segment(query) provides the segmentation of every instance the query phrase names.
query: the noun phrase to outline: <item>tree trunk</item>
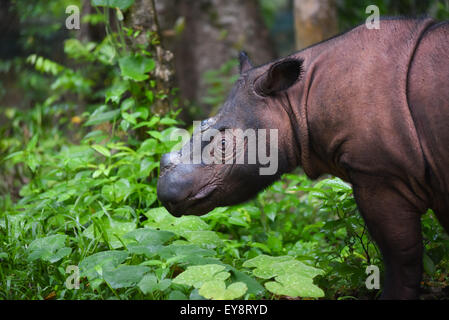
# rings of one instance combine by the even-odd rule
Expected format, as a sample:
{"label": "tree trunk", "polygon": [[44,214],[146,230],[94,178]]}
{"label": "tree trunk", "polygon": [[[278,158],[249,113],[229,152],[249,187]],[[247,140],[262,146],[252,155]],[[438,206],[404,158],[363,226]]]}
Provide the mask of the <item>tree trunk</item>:
{"label": "tree trunk", "polygon": [[[204,81],[204,75],[206,71],[218,69],[231,59],[238,57],[238,50],[246,50],[253,60],[258,63],[268,62],[275,57],[274,50],[265,27],[260,16],[256,0],[194,0],[156,0],[157,10],[159,14],[161,31],[164,37],[164,45],[174,53],[175,67],[175,82],[180,91],[181,101],[186,109],[193,105],[200,108],[193,111],[184,112],[183,117],[186,121],[190,121],[192,117],[203,117],[211,114],[213,106],[202,101],[207,94],[210,85]],[[181,32],[173,30],[175,24],[182,25]],[[237,66],[230,73],[237,74]]]}
{"label": "tree trunk", "polygon": [[327,39],[337,34],[338,30],[337,12],[335,0],[295,0],[294,3],[295,27],[296,45],[298,50]]}
{"label": "tree trunk", "polygon": [[[197,118],[209,115],[212,111],[212,105],[202,102],[210,86],[204,81],[204,75],[206,71],[218,69],[229,60],[238,57],[239,50],[246,50],[255,63],[264,63],[272,60],[276,55],[267,30],[260,15],[260,11],[256,0],[154,0],[158,19],[159,32],[164,47],[174,53],[174,66],[176,71],[174,75],[174,86],[180,89],[181,104],[186,109],[193,105],[201,108],[192,112],[183,112],[183,118],[187,121],[191,121],[193,117]],[[151,13],[151,0],[136,0],[127,17],[127,25],[144,31],[151,30],[154,26]],[[175,24],[182,25],[182,31],[175,32]],[[231,73],[236,75],[239,69],[235,67]],[[141,41],[138,37],[137,41]]]}
{"label": "tree trunk", "polygon": [[[202,98],[207,95],[208,85],[204,80],[204,72],[213,69],[218,69],[229,60],[238,57],[239,50],[245,50],[254,62],[259,64],[268,62],[275,57],[274,49],[269,37],[269,34],[261,18],[256,0],[194,0],[178,0],[179,15],[185,18],[185,27],[180,38],[175,44],[175,60],[177,81],[183,98],[200,106],[204,116],[208,116],[212,111],[212,106],[203,102]],[[231,74],[237,74],[237,67],[235,67]]]}
{"label": "tree trunk", "polygon": [[[171,51],[165,49],[162,42],[161,29],[159,23],[159,13],[162,9],[156,5],[155,0],[136,0],[129,12],[126,21],[127,26],[135,30],[140,30],[141,32],[133,41],[133,45],[143,45],[152,49],[155,54],[156,66],[154,74],[156,82],[156,87],[157,93],[161,96],[163,95],[168,97],[162,100],[157,98],[153,111],[157,114],[166,114],[170,109],[172,100],[171,93],[173,86],[174,71],[173,68],[173,55]],[[151,31],[157,39],[151,43],[146,35],[146,31]],[[163,4],[160,0],[158,3]]]}

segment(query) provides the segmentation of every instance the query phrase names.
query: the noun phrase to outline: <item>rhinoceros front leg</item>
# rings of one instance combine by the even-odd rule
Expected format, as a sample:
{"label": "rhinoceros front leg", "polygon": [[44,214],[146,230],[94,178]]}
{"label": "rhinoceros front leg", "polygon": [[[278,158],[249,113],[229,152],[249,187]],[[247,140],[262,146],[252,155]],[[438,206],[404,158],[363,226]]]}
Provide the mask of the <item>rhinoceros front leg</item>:
{"label": "rhinoceros front leg", "polygon": [[421,211],[388,183],[372,177],[366,177],[361,181],[353,182],[354,194],[356,201],[369,230],[370,234],[381,250],[385,265],[385,279],[381,299],[417,299],[419,295],[420,284],[422,276],[422,260],[423,250],[421,228]]}

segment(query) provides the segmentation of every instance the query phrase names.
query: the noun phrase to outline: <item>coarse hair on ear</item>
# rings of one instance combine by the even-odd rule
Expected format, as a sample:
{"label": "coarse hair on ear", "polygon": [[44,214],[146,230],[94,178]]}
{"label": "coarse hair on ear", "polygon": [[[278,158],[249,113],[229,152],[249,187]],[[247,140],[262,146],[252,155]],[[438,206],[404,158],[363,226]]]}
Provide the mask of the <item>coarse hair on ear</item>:
{"label": "coarse hair on ear", "polygon": [[299,80],[301,79],[303,71],[303,60],[301,59],[287,58],[280,61],[278,61],[272,64],[269,69],[256,80],[254,86],[256,91],[259,95],[266,96],[273,95],[277,93],[288,89]]}
{"label": "coarse hair on ear", "polygon": [[247,71],[252,68],[253,68],[253,66],[246,52],[244,51],[240,51],[239,56],[240,67],[239,68],[240,74],[241,74]]}

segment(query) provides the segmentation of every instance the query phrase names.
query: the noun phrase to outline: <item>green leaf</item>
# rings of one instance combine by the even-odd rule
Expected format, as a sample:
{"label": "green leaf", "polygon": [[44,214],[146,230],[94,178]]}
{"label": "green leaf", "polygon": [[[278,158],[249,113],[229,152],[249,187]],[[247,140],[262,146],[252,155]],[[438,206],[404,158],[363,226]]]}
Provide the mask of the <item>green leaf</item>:
{"label": "green leaf", "polygon": [[100,276],[98,270],[108,269],[112,269],[116,267],[126,259],[129,253],[122,251],[110,250],[112,251],[107,251],[99,252],[87,257],[81,261],[79,265],[82,276],[87,276],[89,280],[91,280]]}
{"label": "green leaf", "polygon": [[91,0],[91,2],[92,6],[103,7],[107,7],[114,8],[116,7],[122,10],[126,10],[127,9],[132,5],[134,4],[134,0]]}
{"label": "green leaf", "polygon": [[[163,207],[161,207],[152,209],[145,213],[145,215],[148,219],[143,225],[156,229],[170,231],[182,236],[186,236],[189,231],[205,231],[210,229],[211,227],[205,222],[200,218],[196,216],[184,216],[177,218],[173,216]],[[193,235],[192,233],[191,237],[195,238],[196,236],[201,237],[200,235]],[[211,240],[213,236],[215,240],[216,239],[213,235],[208,235]]]}
{"label": "green leaf", "polygon": [[107,281],[112,288],[116,289],[136,286],[142,279],[145,273],[149,272],[151,269],[145,266],[127,265],[121,265],[116,268],[111,270],[105,270],[103,277],[105,281]]}
{"label": "green leaf", "polygon": [[119,103],[122,96],[128,89],[128,82],[124,81],[119,81],[114,85],[106,90],[105,97],[105,102],[111,101],[115,103]]}
{"label": "green leaf", "polygon": [[183,272],[176,277],[173,281],[173,283],[186,285],[188,286],[192,286],[199,289],[206,282],[214,280],[219,280],[223,281],[230,277],[230,273],[225,271],[226,267],[222,265],[214,264],[206,264],[208,265],[190,266]]}
{"label": "green leaf", "polygon": [[349,184],[338,178],[333,178],[331,179],[326,179],[321,181],[315,185],[315,188],[329,187],[333,190],[336,191],[340,191],[351,192],[352,188]]}
{"label": "green leaf", "polygon": [[[71,249],[65,247],[66,235],[53,235],[46,237],[37,239],[32,242],[27,249],[28,253],[28,259],[31,261],[38,259],[41,259],[45,261],[54,262],[58,261],[71,253]],[[64,248],[64,250],[58,251]]]}
{"label": "green leaf", "polygon": [[425,271],[428,275],[432,275],[434,274],[436,270],[435,265],[433,261],[429,256],[428,254],[424,252],[423,257],[423,267]]}
{"label": "green leaf", "polygon": [[274,277],[276,281],[270,281],[265,283],[265,287],[271,292],[278,295],[283,295],[293,297],[320,297],[324,296],[324,292],[320,288],[313,284],[313,278],[319,274],[323,274],[322,270],[308,266],[290,256],[285,256],[273,257],[265,255],[261,255],[247,261],[243,265],[244,267],[255,268],[252,273],[256,276],[263,279],[270,279]]}
{"label": "green leaf", "polygon": [[107,158],[109,158],[111,155],[110,151],[105,147],[100,145],[92,145],[92,148]]}
{"label": "green leaf", "polygon": [[324,292],[317,286],[313,284],[313,279],[306,277],[300,275],[300,274],[293,273],[288,275],[282,275],[275,278],[276,281],[265,282],[265,287],[271,292],[277,295],[280,295],[292,297],[303,297],[318,298],[324,296]]}
{"label": "green leaf", "polygon": [[153,293],[157,288],[158,280],[155,274],[146,274],[138,284],[138,286],[143,293],[146,294]]}
{"label": "green leaf", "polygon": [[158,278],[153,274],[148,274],[143,277],[143,278],[139,283],[138,285],[141,290],[144,294],[152,293],[156,291],[164,291],[169,288],[171,284],[171,280],[170,279],[166,279],[158,280]]}
{"label": "green leaf", "polygon": [[212,249],[223,245],[223,241],[219,238],[216,232],[212,231],[206,231],[203,230],[199,231],[189,231],[179,232],[182,236],[186,238],[190,243],[195,244],[202,245],[208,248]]}
{"label": "green leaf", "polygon": [[242,296],[246,293],[247,289],[246,283],[239,282],[231,284],[230,286],[226,288],[226,283],[222,280],[213,280],[204,283],[199,290],[199,294],[209,299],[218,300],[229,300],[236,299]]}
{"label": "green leaf", "polygon": [[138,150],[138,153],[144,153],[148,155],[152,155],[156,153],[157,146],[158,144],[157,140],[151,138],[149,139],[148,139],[143,142]]}
{"label": "green leaf", "polygon": [[134,190],[134,186],[130,184],[129,180],[123,178],[113,183],[108,185],[104,185],[102,188],[101,193],[104,198],[109,201],[119,203],[126,200],[131,194]]}
{"label": "green leaf", "polygon": [[135,222],[126,222],[118,221],[113,219],[109,219],[105,217],[97,223],[102,225],[99,231],[95,224],[91,224],[88,228],[83,231],[84,236],[90,239],[95,239],[101,242],[105,242],[105,236],[102,232],[106,233],[106,237],[110,246],[115,249],[119,248],[123,246],[122,241],[126,244],[132,241],[132,240],[124,238],[123,239],[124,235],[137,228]]}
{"label": "green leaf", "polygon": [[187,296],[180,291],[176,290],[175,291],[171,291],[168,297],[168,300],[188,300]]}
{"label": "green leaf", "polygon": [[[213,250],[207,249],[194,245],[183,245],[171,244],[167,246],[158,249],[158,254],[163,260],[168,260],[174,257],[178,258],[178,263],[186,263],[194,265],[217,264],[220,262],[216,259],[212,258],[217,253]],[[208,262],[202,262],[206,260]]]}
{"label": "green leaf", "polygon": [[140,228],[130,232],[125,235],[125,238],[132,239],[139,243],[143,243],[153,245],[163,244],[167,242],[175,236],[172,232],[165,231],[159,230],[155,230],[144,228]]}
{"label": "green leaf", "polygon": [[72,251],[72,249],[67,247],[62,247],[64,248],[61,248],[54,254],[49,257],[48,257],[47,261],[51,262],[49,263],[54,263],[70,255]]}
{"label": "green leaf", "polygon": [[142,118],[140,119],[146,120],[148,118],[149,114],[149,109],[144,107],[141,107],[137,109],[136,112],[137,117]]}
{"label": "green leaf", "polygon": [[290,256],[281,256],[275,257],[264,255],[260,255],[252,259],[246,261],[243,265],[243,267],[256,268],[252,273],[256,276],[265,279],[269,279],[278,275],[281,275],[295,273],[308,277],[312,278],[318,275],[323,273],[323,271],[319,269],[306,265]]}
{"label": "green leaf", "polygon": [[94,112],[89,118],[87,122],[86,121],[85,126],[97,125],[103,123],[116,119],[117,117],[120,113],[120,109],[113,110],[113,111],[104,112],[100,111],[104,109],[105,108],[100,108]]}
{"label": "green leaf", "polygon": [[27,145],[26,150],[28,151],[30,151],[34,150],[39,140],[39,134],[35,134],[28,144]]}
{"label": "green leaf", "polygon": [[149,78],[148,72],[152,71],[155,67],[155,61],[149,58],[141,56],[126,56],[118,60],[121,71],[123,77],[131,79],[135,81],[141,81],[145,80]]}
{"label": "green leaf", "polygon": [[247,288],[247,292],[256,296],[262,296],[266,291],[264,287],[257,281],[256,280],[245,273],[236,269],[232,267],[230,267],[230,268],[232,275],[232,280],[236,282],[242,282],[246,284]]}
{"label": "green leaf", "polygon": [[158,163],[148,159],[149,158],[143,158],[140,164],[140,168],[139,173],[140,177],[147,177],[150,173],[152,171],[158,167],[159,165]]}
{"label": "green leaf", "polygon": [[147,131],[148,134],[152,136],[152,137],[161,141],[163,140],[163,138],[160,132],[152,130],[153,131]]}
{"label": "green leaf", "polygon": [[174,125],[178,124],[178,121],[174,119],[166,117],[165,117],[160,120],[160,122],[161,124],[166,125]]}
{"label": "green leaf", "polygon": [[137,120],[135,116],[131,114],[125,113],[126,112],[122,113],[122,118],[131,124],[135,125],[137,124]]}
{"label": "green leaf", "polygon": [[115,190],[115,201],[120,202],[127,199],[129,195],[133,192],[133,187],[130,183],[128,179],[122,178],[121,179],[116,182],[115,182],[114,186]]}

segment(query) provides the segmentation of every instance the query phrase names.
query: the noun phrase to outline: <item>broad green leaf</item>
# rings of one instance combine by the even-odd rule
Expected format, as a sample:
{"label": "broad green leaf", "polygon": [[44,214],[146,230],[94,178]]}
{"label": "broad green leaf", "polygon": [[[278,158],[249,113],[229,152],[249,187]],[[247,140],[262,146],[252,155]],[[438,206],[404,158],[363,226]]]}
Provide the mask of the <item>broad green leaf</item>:
{"label": "broad green leaf", "polygon": [[313,278],[318,275],[323,273],[323,271],[306,265],[290,256],[284,256],[274,257],[265,255],[261,255],[247,261],[243,265],[244,267],[255,268],[252,273],[256,276],[263,279],[268,279],[275,278],[276,281],[270,281],[265,283],[265,287],[271,292],[278,295],[284,295],[292,297],[321,297],[325,295],[320,288],[313,284]]}
{"label": "broad green leaf", "polygon": [[152,220],[155,223],[160,223],[164,222],[169,223],[173,222],[177,219],[171,215],[164,207],[157,207],[159,208],[155,208],[151,209],[145,213],[144,214],[147,218]]}
{"label": "broad green leaf", "polygon": [[156,139],[150,138],[151,139],[147,139],[141,144],[139,150],[138,148],[138,153],[144,153],[150,155],[152,155],[156,153],[158,143]]}
{"label": "broad green leaf", "polygon": [[140,162],[140,166],[139,175],[142,177],[147,177],[150,173],[152,171],[160,165],[158,163],[148,159],[149,158],[145,158]]}
{"label": "broad green leaf", "polygon": [[127,244],[127,246],[128,252],[133,254],[140,255],[144,255],[148,258],[153,258],[157,253],[158,255],[163,248],[165,248],[161,245],[155,245],[150,243],[142,242],[140,243],[131,243]]}
{"label": "broad green leaf", "polygon": [[114,85],[106,90],[105,95],[105,102],[111,101],[115,103],[119,103],[122,96],[128,89],[128,82],[126,81],[119,81]]}
{"label": "broad green leaf", "polygon": [[256,296],[262,296],[266,291],[264,287],[257,281],[256,280],[245,273],[236,269],[232,267],[230,267],[230,268],[232,275],[232,280],[236,282],[242,282],[246,284],[247,288],[247,293],[252,294]]}
{"label": "broad green leaf", "polygon": [[168,300],[188,300],[187,296],[185,294],[180,291],[176,290],[172,291],[171,291],[168,297]]}
{"label": "broad green leaf", "polygon": [[103,276],[104,280],[108,282],[112,288],[116,289],[119,288],[132,287],[137,285],[143,278],[145,273],[149,272],[151,269],[145,266],[131,265],[121,265],[114,269],[105,270]]}
{"label": "broad green leaf", "polygon": [[130,184],[129,180],[123,178],[111,184],[104,185],[101,191],[102,196],[108,201],[113,202],[119,203],[127,199],[131,195],[134,190],[133,186]]}
{"label": "broad green leaf", "polygon": [[[186,236],[187,232],[192,231],[205,231],[210,229],[211,227],[199,217],[195,216],[184,216],[177,218],[173,216],[163,207],[162,207],[152,209],[145,213],[148,219],[144,224],[146,226],[152,228],[163,230],[170,231],[182,236]],[[212,235],[207,236],[212,240],[212,236],[216,241],[217,238]],[[192,239],[196,237],[202,237],[199,235],[191,235]]]}
{"label": "broad green leaf", "polygon": [[98,270],[107,269],[109,268],[112,269],[116,267],[126,259],[129,253],[122,251],[110,250],[112,251],[107,251],[99,252],[87,257],[81,261],[79,265],[81,273],[81,275],[86,276],[91,280],[99,276]]}
{"label": "broad green leaf", "polygon": [[64,248],[61,248],[54,254],[49,257],[48,257],[47,261],[51,262],[49,263],[54,263],[60,260],[65,257],[69,256],[71,254],[72,250],[73,249],[66,247],[62,247]]}
{"label": "broad green leaf", "polygon": [[212,231],[205,231],[201,230],[203,231],[188,231],[180,232],[180,234],[184,237],[191,243],[205,246],[207,248],[212,248],[210,249],[223,245],[223,241],[219,238],[216,232]]}
{"label": "broad green leaf", "polygon": [[31,261],[39,259],[53,263],[58,261],[64,257],[69,255],[71,252],[70,248],[65,247],[66,235],[54,235],[46,237],[37,239],[32,242],[27,249],[28,253],[28,259]]}
{"label": "broad green leaf", "polygon": [[144,294],[152,293],[156,291],[164,291],[170,287],[171,281],[170,279],[166,279],[160,280],[153,274],[146,274],[139,283],[138,285],[141,290]]}
{"label": "broad green leaf", "polygon": [[140,228],[130,232],[125,235],[125,238],[132,239],[136,241],[136,242],[150,244],[152,245],[163,244],[172,239],[175,235],[171,232],[159,230],[155,230],[144,228]]}
{"label": "broad green leaf", "polygon": [[309,277],[305,277],[295,273],[278,276],[274,279],[277,281],[270,281],[265,283],[265,287],[271,292],[277,295],[287,296],[292,297],[301,297],[318,298],[324,296],[324,292],[317,286],[313,284],[313,279]]}
{"label": "broad green leaf", "polygon": [[146,294],[152,293],[157,290],[157,286],[158,280],[155,274],[148,274],[144,276],[138,284],[138,286],[143,293]]}
{"label": "broad green leaf", "polygon": [[121,71],[122,77],[129,78],[135,81],[141,81],[145,80],[149,78],[148,72],[152,71],[155,67],[155,60],[142,56],[126,56],[119,59],[119,64]]}
{"label": "broad green leaf", "polygon": [[215,259],[211,258],[217,253],[214,250],[202,248],[196,245],[183,245],[171,244],[168,246],[159,249],[158,255],[163,259],[167,260],[173,257],[181,257],[182,262],[185,262],[189,264],[199,265],[204,264],[215,264],[218,262],[214,260],[214,263],[202,263],[199,261],[206,259]]}
{"label": "broad green leaf", "polygon": [[206,264],[208,265],[190,266],[183,272],[176,277],[172,283],[181,284],[192,286],[199,289],[205,282],[215,280],[221,280],[223,281],[230,277],[230,273],[225,271],[226,267],[222,265],[212,264]]}
{"label": "broad green leaf", "polygon": [[213,280],[204,283],[199,290],[199,294],[209,299],[218,300],[231,300],[236,299],[242,296],[246,293],[247,289],[246,283],[238,282],[232,284],[226,288],[226,283],[222,280]]}
{"label": "broad green leaf", "polygon": [[295,273],[307,277],[312,278],[318,275],[323,273],[323,271],[310,266],[308,266],[290,256],[284,256],[274,257],[265,255],[261,255],[246,261],[243,265],[243,267],[256,268],[252,273],[256,276],[265,279],[269,279],[279,275],[290,274]]}

